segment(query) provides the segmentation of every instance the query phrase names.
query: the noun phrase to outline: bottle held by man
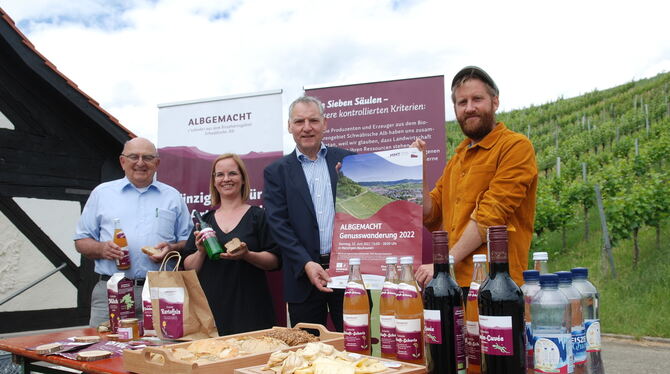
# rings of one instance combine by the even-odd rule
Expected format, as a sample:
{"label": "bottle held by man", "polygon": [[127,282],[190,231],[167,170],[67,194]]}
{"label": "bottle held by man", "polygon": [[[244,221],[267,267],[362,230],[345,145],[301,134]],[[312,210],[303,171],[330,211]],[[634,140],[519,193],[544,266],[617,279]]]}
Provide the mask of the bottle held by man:
{"label": "bottle held by man", "polygon": [[130,253],[128,245],[126,236],[121,227],[120,218],[113,218],[114,227],[113,242],[120,247],[123,253],[123,257],[120,259],[116,259],[116,263],[117,269],[122,270],[128,270],[131,266],[131,262]]}
{"label": "bottle held by man", "polygon": [[395,359],[396,357],[396,336],[395,309],[396,295],[398,287],[397,257],[387,257],[385,261],[386,269],[384,284],[381,292],[379,308],[380,312],[380,333],[381,357]]}
{"label": "bottle held by man", "polygon": [[572,323],[570,303],[566,296],[558,288],[559,280],[557,274],[541,274],[540,279],[541,290],[533,297],[531,303],[532,327],[534,354],[534,369],[536,373],[563,373],[567,374],[573,372],[572,357],[571,327]]}
{"label": "bottle held by man", "polygon": [[541,287],[539,282],[540,278],[540,272],[537,270],[525,270],[523,273],[524,284],[520,287],[524,296],[524,313],[525,321],[526,343],[526,359],[527,373],[531,374],[535,373],[534,369],[533,346],[531,323],[531,313],[530,308],[532,299],[539,291]]}
{"label": "bottle held by man", "polygon": [[490,269],[488,278],[481,287],[478,294],[480,341],[482,352],[482,359],[481,363],[482,373],[493,374],[525,374],[525,358],[524,302],[522,292],[512,279],[509,273],[508,252],[507,245],[508,239],[506,226],[490,226],[488,230],[487,239],[490,258]]}
{"label": "bottle held by man", "polygon": [[588,269],[581,267],[571,269],[573,277],[573,286],[579,291],[582,296],[582,310],[584,321],[586,336],[586,341],[587,361],[586,365],[588,374],[604,374],[604,367],[601,355],[601,343],[599,313],[599,295],[594,285],[588,279]]}
{"label": "bottle held by man", "polygon": [[546,252],[533,252],[534,269],[539,271],[541,275],[542,274],[547,274],[549,273],[548,266],[548,253]]}
{"label": "bottle held by man", "polygon": [[396,344],[397,360],[412,363],[423,365],[425,364],[424,352],[423,329],[423,304],[422,299],[418,285],[414,277],[413,260],[412,256],[407,256],[400,259],[401,267],[401,271],[396,298],[395,320],[396,322]]}
{"label": "bottle held by man", "polygon": [[426,348],[426,364],[428,373],[464,374],[466,369],[463,328],[464,313],[462,291],[450,274],[449,267],[449,250],[447,233],[443,231],[434,231],[432,235],[433,243],[433,258],[434,274],[424,291],[424,329]]}
{"label": "bottle held by man", "polygon": [[203,244],[207,253],[208,258],[211,260],[216,260],[220,259],[220,254],[225,252],[218,240],[215,232],[211,226],[206,222],[205,222],[200,214],[197,210],[193,210],[193,214],[197,220],[200,226],[200,232],[202,236],[203,240]]}
{"label": "bottle held by man", "polygon": [[343,302],[343,317],[345,348],[346,351],[366,355],[370,355],[371,351],[370,336],[370,307],[367,293],[360,270],[360,258],[349,258],[349,274]]}
{"label": "bottle held by man", "polygon": [[569,271],[561,271],[554,273],[559,276],[559,289],[566,297],[570,304],[572,322],[571,331],[572,353],[575,374],[582,374],[586,373],[586,338],[581,303],[581,295],[577,289],[572,285],[572,273]]}
{"label": "bottle held by man", "polygon": [[476,253],[473,257],[474,268],[473,266],[473,277],[467,297],[466,310],[466,325],[465,344],[467,363],[467,374],[481,374],[481,350],[479,334],[479,313],[477,299],[480,288],[487,276],[487,262],[486,255]]}

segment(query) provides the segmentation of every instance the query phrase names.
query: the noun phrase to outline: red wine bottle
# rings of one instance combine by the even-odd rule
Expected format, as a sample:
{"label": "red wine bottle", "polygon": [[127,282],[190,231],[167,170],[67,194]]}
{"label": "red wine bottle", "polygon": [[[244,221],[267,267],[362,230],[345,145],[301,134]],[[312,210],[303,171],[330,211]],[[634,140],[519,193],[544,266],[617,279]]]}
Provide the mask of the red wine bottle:
{"label": "red wine bottle", "polygon": [[481,287],[478,295],[479,313],[480,341],[482,353],[481,369],[483,374],[525,374],[525,348],[524,301],[522,292],[512,279],[509,272],[507,241],[507,226],[491,226],[488,230],[488,244],[490,264],[489,277]]}
{"label": "red wine bottle", "polygon": [[424,290],[424,330],[426,350],[427,373],[464,374],[466,369],[464,334],[464,315],[462,290],[450,275],[447,232],[436,230],[433,234],[433,250],[434,276]]}

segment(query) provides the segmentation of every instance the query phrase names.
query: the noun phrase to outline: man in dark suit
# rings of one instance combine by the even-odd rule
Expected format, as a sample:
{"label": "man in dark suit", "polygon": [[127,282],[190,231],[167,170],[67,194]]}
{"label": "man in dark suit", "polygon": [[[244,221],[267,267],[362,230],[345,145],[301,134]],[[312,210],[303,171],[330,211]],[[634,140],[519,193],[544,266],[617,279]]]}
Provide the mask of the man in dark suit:
{"label": "man in dark suit", "polygon": [[326,288],[327,282],[331,280],[326,271],[329,263],[335,210],[334,205],[338,169],[343,158],[354,153],[343,149],[323,145],[322,140],[328,124],[323,112],[323,104],[314,97],[304,96],[295,100],[289,107],[288,131],[292,134],[296,145],[295,151],[265,168],[264,204],[271,231],[281,250],[283,263],[284,296],[288,305],[291,324],[306,322],[326,324],[328,311],[337,331],[343,331],[342,310],[344,290]]}

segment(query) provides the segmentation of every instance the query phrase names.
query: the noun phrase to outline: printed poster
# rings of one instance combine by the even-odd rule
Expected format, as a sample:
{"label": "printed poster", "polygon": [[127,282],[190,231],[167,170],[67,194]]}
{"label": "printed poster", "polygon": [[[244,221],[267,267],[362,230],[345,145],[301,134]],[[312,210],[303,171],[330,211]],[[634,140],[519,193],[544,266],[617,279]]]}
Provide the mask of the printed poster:
{"label": "printed poster", "polygon": [[420,264],[422,252],[422,154],[416,148],[403,148],[399,149],[347,156],[343,159],[337,186],[336,205],[329,273],[331,280],[329,287],[345,289],[349,271],[348,259],[357,257],[361,259],[361,270],[367,289],[382,289],[385,272],[385,258],[389,256],[413,256],[416,265]]}
{"label": "printed poster", "polygon": [[[319,98],[325,105],[324,114],[328,121],[328,129],[323,140],[325,144],[350,150],[361,154],[409,147],[416,138],[422,138],[426,143],[426,183],[432,188],[440,176],[446,163],[445,144],[445,96],[444,75],[431,76],[354,84],[309,87],[304,90],[306,94]],[[430,239],[423,246],[422,258],[414,261],[428,263],[433,262]],[[423,234],[430,238],[428,230],[423,229]]]}

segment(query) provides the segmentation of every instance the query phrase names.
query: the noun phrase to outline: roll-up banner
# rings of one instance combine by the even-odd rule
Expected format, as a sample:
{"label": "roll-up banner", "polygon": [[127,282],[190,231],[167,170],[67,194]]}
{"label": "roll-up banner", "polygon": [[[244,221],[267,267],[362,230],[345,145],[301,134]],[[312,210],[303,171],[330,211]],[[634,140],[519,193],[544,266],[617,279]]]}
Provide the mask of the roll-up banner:
{"label": "roll-up banner", "polygon": [[[319,98],[324,104],[328,127],[324,140],[327,145],[340,147],[359,153],[367,153],[406,148],[417,138],[423,139],[426,143],[427,150],[425,183],[432,187],[440,176],[445,164],[445,109],[444,76],[434,76],[347,85],[311,87],[305,87],[305,94]],[[415,257],[415,265],[432,262],[430,240],[424,240],[423,248],[408,248],[406,254]],[[426,233],[419,222],[418,227],[408,227],[406,229]],[[337,222],[335,223],[334,236],[339,236]]]}
{"label": "roll-up banner", "polygon": [[[190,211],[196,209],[201,212],[217,208],[211,205],[209,186],[213,160],[223,153],[234,153],[239,155],[244,162],[248,172],[251,192],[248,203],[262,207],[263,171],[266,166],[283,155],[283,146],[282,137],[285,130],[282,120],[282,90],[270,91],[158,105],[158,142],[161,164],[157,174],[159,180],[174,187],[179,190]],[[277,322],[284,326],[285,318],[280,272],[270,272],[267,278],[273,295]]]}
{"label": "roll-up banner", "polygon": [[157,174],[160,180],[178,189],[190,210],[196,209],[202,212],[212,209],[209,188],[213,159],[224,153],[236,153],[242,158],[249,174],[251,192],[249,202],[253,205],[262,205],[263,178],[263,169],[282,155],[282,139],[284,127],[282,123],[282,90],[273,91],[158,105],[158,140],[161,165]]}

